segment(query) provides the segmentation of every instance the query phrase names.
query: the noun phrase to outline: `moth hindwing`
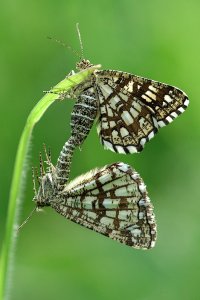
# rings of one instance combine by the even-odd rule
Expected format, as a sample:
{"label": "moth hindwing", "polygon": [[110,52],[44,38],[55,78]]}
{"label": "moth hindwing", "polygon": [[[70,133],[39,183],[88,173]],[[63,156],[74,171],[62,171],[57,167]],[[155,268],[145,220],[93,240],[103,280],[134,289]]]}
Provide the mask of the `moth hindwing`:
{"label": "moth hindwing", "polygon": [[64,186],[62,192],[57,188],[53,170],[42,177],[39,190],[36,194],[34,198],[37,207],[50,206],[56,210],[60,214],[74,222],[79,224],[134,248],[148,249],[154,247],[156,239],[156,225],[153,207],[147,194],[145,185],[139,174],[128,165],[123,163],[115,163],[103,168],[94,170],[77,178]]}

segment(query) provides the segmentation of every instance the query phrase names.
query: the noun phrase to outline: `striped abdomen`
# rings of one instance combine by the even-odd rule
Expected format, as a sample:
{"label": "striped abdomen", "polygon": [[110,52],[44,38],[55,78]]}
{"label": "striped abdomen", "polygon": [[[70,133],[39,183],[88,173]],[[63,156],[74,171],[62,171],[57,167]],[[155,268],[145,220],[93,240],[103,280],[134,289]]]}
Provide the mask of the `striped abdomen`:
{"label": "striped abdomen", "polygon": [[73,154],[76,147],[81,145],[84,141],[89,133],[90,130],[97,115],[98,103],[96,99],[93,87],[85,89],[77,99],[77,101],[74,106],[73,110],[71,114],[71,123],[70,121],[71,129],[71,136],[65,144],[59,156],[56,167],[57,171],[57,180],[62,190],[62,186],[68,181],[70,170],[70,166]]}

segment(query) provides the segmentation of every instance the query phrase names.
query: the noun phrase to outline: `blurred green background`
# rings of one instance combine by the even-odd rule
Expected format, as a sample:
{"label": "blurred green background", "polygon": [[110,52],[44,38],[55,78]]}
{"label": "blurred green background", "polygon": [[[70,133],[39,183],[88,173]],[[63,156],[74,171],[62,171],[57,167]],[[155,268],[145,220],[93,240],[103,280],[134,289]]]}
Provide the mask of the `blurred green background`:
{"label": "blurred green background", "polygon": [[[62,40],[79,51],[79,44],[75,27],[76,22],[80,23],[85,55],[93,63],[101,63],[104,69],[113,69],[122,70],[178,86],[188,94],[191,101],[188,110],[170,125],[163,129],[145,148],[141,154],[126,156],[103,150],[94,127],[81,151],[77,150],[73,160],[71,178],[98,166],[118,161],[127,162],[140,173],[148,187],[149,194],[154,205],[158,226],[158,239],[155,249],[148,251],[134,250],[95,233],[65,219],[48,207],[43,213],[35,214],[20,233],[15,253],[16,259],[13,277],[13,285],[10,295],[12,300],[59,299],[87,300],[92,299],[136,299],[140,300],[171,299],[193,300],[200,299],[199,287],[200,265],[199,249],[200,245],[199,213],[200,205],[199,181],[200,177],[199,149],[200,145],[199,115],[200,31],[200,2],[196,0],[140,1],[104,1],[75,0],[59,1],[39,1],[12,0],[0,2],[0,66],[1,105],[0,206],[0,243],[2,244],[8,201],[9,191],[16,152],[20,136],[29,112],[43,95],[43,90],[48,90],[66,76],[70,70],[75,68],[77,57],[71,52],[46,38],[52,36]],[[38,165],[38,155],[44,141],[52,150],[54,163],[69,134],[70,114],[74,101],[69,100],[61,102],[57,102],[50,108],[34,130],[29,154],[27,179],[24,188],[24,198],[19,221],[23,221],[34,207],[31,174],[31,165]]]}

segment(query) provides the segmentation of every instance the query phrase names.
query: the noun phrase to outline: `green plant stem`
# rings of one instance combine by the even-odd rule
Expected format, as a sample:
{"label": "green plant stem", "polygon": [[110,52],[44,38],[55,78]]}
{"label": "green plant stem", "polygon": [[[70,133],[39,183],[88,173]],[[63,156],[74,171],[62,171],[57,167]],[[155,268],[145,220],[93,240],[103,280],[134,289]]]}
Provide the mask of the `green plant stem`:
{"label": "green plant stem", "polygon": [[[14,234],[16,229],[18,214],[18,208],[21,201],[21,191],[25,177],[26,171],[25,163],[31,136],[32,131],[35,125],[40,119],[44,113],[53,102],[59,97],[58,93],[46,93],[43,98],[39,101],[33,109],[28,117],[23,131],[19,143],[16,157],[11,186],[9,199],[8,212],[6,223],[6,230],[3,244],[0,259],[0,300],[6,299],[7,292],[8,288],[8,284],[7,284],[9,272],[10,270],[11,256],[13,256],[13,250],[16,243],[15,234]],[[55,86],[52,90],[52,92],[61,91],[66,92],[77,85],[83,81],[96,69],[100,67],[99,65],[87,69],[78,73],[66,78]]]}

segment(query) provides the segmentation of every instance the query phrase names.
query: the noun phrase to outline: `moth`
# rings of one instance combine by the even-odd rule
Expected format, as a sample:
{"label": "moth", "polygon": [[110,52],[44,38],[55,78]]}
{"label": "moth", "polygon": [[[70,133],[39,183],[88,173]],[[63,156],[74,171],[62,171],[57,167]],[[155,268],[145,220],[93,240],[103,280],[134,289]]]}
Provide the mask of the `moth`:
{"label": "moth", "polygon": [[[69,92],[60,92],[60,99],[69,98],[75,98],[76,100],[72,114],[72,131],[76,132],[76,136],[80,138],[80,144],[84,141],[95,119],[97,120],[97,129],[101,142],[105,148],[115,152],[123,154],[141,152],[148,141],[152,139],[159,130],[161,128],[172,122],[176,118],[185,111],[189,103],[187,95],[178,88],[170,85],[121,71],[109,70],[97,70],[82,83],[78,85]],[[77,70],[83,70],[93,66],[89,60],[83,59],[83,48],[79,30],[77,27],[81,48],[81,61],[76,64]]]}
{"label": "moth", "polygon": [[139,174],[127,164],[121,163],[113,163],[102,168],[93,170],[65,184],[62,189],[58,188],[57,182],[56,169],[52,164],[48,155],[47,159],[48,169],[45,173],[42,158],[40,165],[40,172],[42,175],[38,178],[39,182],[39,190],[36,189],[35,176],[34,179],[34,189],[35,193],[34,200],[36,204],[35,210],[47,206],[49,206],[66,218],[85,227],[93,230],[103,235],[137,249],[149,249],[155,246],[156,238],[156,225],[153,207],[148,196],[145,184]]}

